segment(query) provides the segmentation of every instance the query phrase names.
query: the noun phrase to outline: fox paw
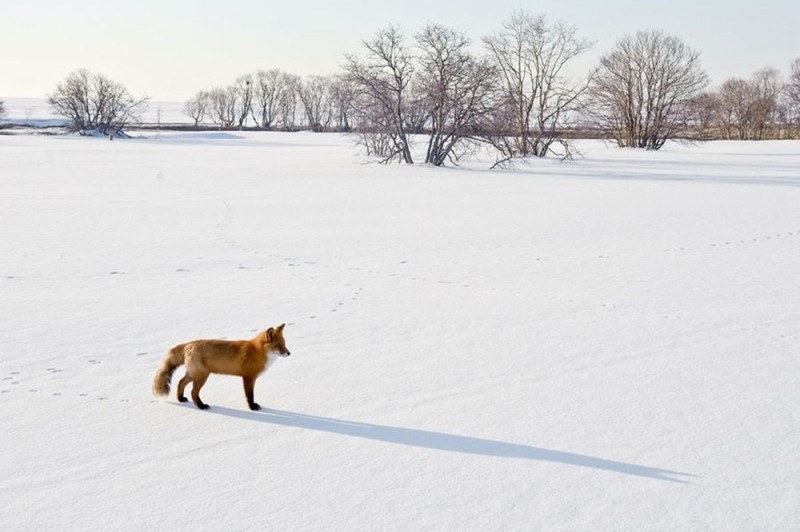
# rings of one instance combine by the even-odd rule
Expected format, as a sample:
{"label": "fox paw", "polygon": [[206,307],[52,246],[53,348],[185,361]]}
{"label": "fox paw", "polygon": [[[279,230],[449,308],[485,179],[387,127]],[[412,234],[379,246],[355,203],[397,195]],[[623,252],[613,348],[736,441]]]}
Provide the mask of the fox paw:
{"label": "fox paw", "polygon": [[178,400],[179,402],[183,403],[188,402],[188,399],[186,397],[180,396],[179,395]]}
{"label": "fox paw", "polygon": [[251,411],[257,411],[261,409],[261,408],[260,404],[256,403],[252,403],[248,405]]}
{"label": "fox paw", "polygon": [[196,405],[198,409],[205,410],[209,409],[210,408],[208,404],[202,403]]}

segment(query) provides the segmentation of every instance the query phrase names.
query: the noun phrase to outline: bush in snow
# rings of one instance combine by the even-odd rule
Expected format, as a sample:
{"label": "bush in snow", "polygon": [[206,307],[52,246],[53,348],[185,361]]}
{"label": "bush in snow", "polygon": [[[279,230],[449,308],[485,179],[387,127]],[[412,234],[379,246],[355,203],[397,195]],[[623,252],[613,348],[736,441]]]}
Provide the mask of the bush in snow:
{"label": "bush in snow", "polygon": [[48,96],[48,102],[55,112],[71,121],[73,130],[85,134],[91,131],[96,131],[104,135],[119,133],[129,122],[138,120],[146,105],[148,99],[144,97],[138,99],[134,98],[122,84],[111,80],[102,74],[94,74],[85,69],[80,69],[68,75],[64,81],[58,84],[54,92]]}

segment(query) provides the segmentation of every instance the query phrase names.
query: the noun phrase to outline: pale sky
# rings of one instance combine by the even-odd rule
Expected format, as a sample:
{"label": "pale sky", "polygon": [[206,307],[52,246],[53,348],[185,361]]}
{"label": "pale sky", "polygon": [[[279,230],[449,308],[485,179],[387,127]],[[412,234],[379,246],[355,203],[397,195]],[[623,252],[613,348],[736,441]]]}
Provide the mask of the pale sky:
{"label": "pale sky", "polygon": [[73,70],[84,67],[124,84],[134,96],[146,95],[155,101],[184,101],[199,90],[230,84],[238,75],[276,67],[299,75],[336,73],[346,52],[359,52],[361,40],[371,37],[377,29],[393,23],[411,36],[429,21],[464,30],[478,49],[481,36],[496,32],[513,11],[520,8],[577,26],[579,35],[594,41],[596,46],[574,67],[586,73],[620,37],[641,30],[657,29],[680,38],[701,53],[704,67],[715,85],[732,76],[745,77],[768,65],[787,73],[791,59],[800,56],[800,0],[665,0],[657,3],[638,0],[569,1],[469,0],[408,0],[389,2],[358,0],[313,0],[276,2],[268,0],[0,0],[0,97],[44,97]]}

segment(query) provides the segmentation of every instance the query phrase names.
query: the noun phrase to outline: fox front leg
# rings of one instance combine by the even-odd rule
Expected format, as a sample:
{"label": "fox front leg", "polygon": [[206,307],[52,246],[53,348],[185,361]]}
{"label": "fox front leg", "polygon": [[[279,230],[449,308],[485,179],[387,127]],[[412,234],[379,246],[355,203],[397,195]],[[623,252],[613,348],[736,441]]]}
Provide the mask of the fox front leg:
{"label": "fox front leg", "polygon": [[260,405],[254,401],[254,391],[255,377],[244,376],[243,379],[244,390],[249,409],[255,411],[262,409]]}

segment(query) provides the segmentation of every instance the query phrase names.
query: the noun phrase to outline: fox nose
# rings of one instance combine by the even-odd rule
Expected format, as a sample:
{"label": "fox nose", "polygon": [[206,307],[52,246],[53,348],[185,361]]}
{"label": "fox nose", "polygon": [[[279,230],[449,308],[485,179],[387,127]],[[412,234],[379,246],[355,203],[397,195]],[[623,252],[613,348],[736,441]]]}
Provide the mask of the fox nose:
{"label": "fox nose", "polygon": [[291,354],[291,352],[287,350],[286,352],[286,356],[290,356]]}

